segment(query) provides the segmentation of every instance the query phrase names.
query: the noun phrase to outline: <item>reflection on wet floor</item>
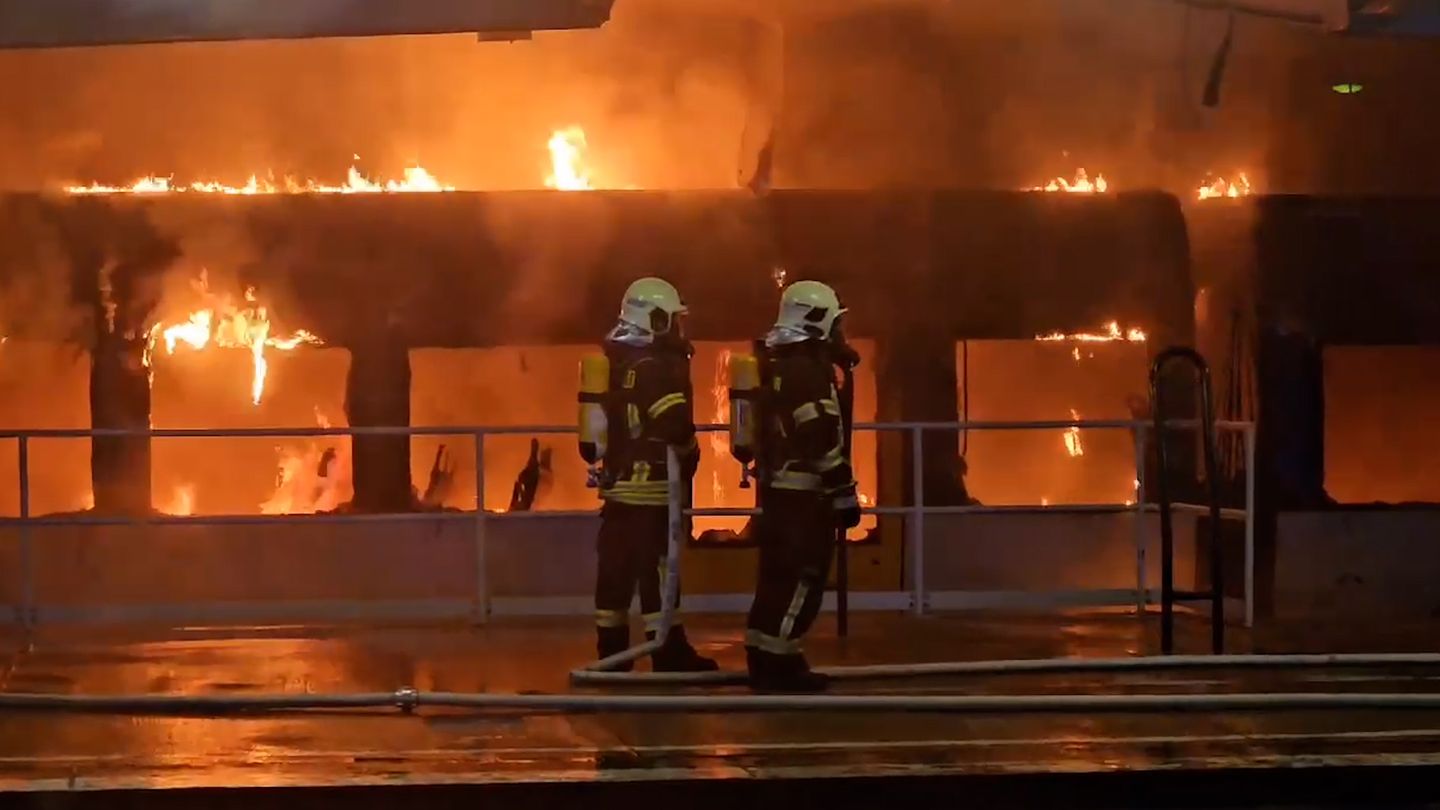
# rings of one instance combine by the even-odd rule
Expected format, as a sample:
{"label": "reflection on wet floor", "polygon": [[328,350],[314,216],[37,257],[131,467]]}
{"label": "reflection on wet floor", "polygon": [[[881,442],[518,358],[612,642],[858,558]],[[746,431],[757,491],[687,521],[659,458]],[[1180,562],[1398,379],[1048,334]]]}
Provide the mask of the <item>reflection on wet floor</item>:
{"label": "reflection on wet floor", "polygon": [[[899,768],[921,773],[1015,772],[1208,767],[1298,758],[1440,757],[1440,714],[1363,712],[1008,716],[809,713],[802,722],[777,714],[626,715],[490,714],[429,710],[410,717],[393,711],[301,713],[226,718],[0,714],[0,787],[79,779],[89,785],[334,784],[369,780],[466,781],[754,776],[761,773],[825,775],[879,774]],[[238,630],[44,629],[28,653],[19,642],[8,647],[7,692],[212,694],[386,692],[408,685],[428,691],[569,692],[566,674],[593,653],[590,631],[583,620],[512,620],[485,626],[284,628]],[[1117,612],[1049,616],[912,618],[895,614],[857,615],[849,639],[836,639],[832,623],[821,621],[809,646],[817,664],[851,664],[1154,653],[1153,624]],[[1246,691],[1439,691],[1440,670],[1406,669],[1016,675],[843,684],[843,692],[898,694],[1204,693]],[[689,622],[692,634],[729,669],[744,665],[738,617],[696,617]],[[1235,651],[1313,649],[1310,631],[1273,630],[1233,636]],[[1422,642],[1393,630],[1331,640],[1346,651],[1414,649]],[[1181,641],[1197,651],[1206,645],[1205,627],[1185,622]]]}

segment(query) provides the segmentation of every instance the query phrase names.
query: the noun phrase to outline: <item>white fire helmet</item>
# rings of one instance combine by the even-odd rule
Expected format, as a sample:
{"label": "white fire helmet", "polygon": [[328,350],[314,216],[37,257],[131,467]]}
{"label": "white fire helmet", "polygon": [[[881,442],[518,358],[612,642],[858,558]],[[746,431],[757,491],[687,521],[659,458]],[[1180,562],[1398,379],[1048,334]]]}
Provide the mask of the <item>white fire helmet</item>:
{"label": "white fire helmet", "polygon": [[798,281],[785,289],[781,298],[779,312],[775,326],[777,330],[805,333],[806,337],[824,339],[829,338],[837,319],[847,311],[841,305],[837,294],[829,285],[814,281]]}
{"label": "white fire helmet", "polygon": [[619,316],[620,321],[654,335],[665,335],[674,328],[677,316],[686,314],[688,310],[676,288],[665,280],[654,277],[646,277],[633,282],[626,291]]}

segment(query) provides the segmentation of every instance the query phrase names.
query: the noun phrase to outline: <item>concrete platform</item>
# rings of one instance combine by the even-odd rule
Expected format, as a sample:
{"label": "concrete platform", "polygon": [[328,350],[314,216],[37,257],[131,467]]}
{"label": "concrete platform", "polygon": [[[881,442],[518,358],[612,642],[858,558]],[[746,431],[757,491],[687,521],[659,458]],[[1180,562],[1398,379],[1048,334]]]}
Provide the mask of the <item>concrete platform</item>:
{"label": "concrete platform", "polygon": [[[832,714],[640,715],[484,714],[426,709],[413,716],[388,711],[291,713],[227,718],[15,713],[0,715],[0,788],[43,804],[254,806],[254,802],[365,805],[414,800],[459,804],[483,795],[514,802],[674,801],[701,806],[739,802],[844,803],[865,798],[935,803],[961,789],[997,804],[1040,802],[1144,806],[1239,806],[1279,796],[1328,803],[1367,786],[1385,784],[1385,800],[1411,801],[1440,789],[1440,713],[1327,711],[1222,714],[980,715]],[[564,692],[568,668],[586,661],[592,644],[583,622],[519,619],[489,626],[206,629],[42,630],[29,648],[12,636],[2,686],[9,692],[218,694],[388,691],[407,684],[426,691]],[[849,640],[837,640],[827,616],[809,647],[817,664],[1144,654],[1154,652],[1154,623],[1116,612],[995,618],[857,615]],[[1022,676],[846,684],[844,692],[980,694],[1440,691],[1440,669]],[[1332,630],[1272,628],[1233,638],[1232,651],[1364,651],[1425,650],[1435,627]],[[691,632],[729,668],[742,665],[741,634],[734,616],[691,619]],[[1183,642],[1199,652],[1206,632],[1198,621],[1183,624]]]}

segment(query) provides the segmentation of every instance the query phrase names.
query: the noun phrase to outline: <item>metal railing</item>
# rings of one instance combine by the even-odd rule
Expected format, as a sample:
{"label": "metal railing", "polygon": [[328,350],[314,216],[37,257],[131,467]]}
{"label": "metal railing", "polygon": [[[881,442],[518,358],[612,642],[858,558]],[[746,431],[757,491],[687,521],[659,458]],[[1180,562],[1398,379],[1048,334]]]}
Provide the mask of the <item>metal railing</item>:
{"label": "metal railing", "polygon": [[[1162,556],[1161,653],[1168,655],[1174,652],[1174,608],[1177,600],[1208,600],[1211,606],[1212,653],[1218,655],[1224,652],[1225,624],[1223,542],[1220,511],[1221,486],[1217,447],[1213,422],[1213,401],[1209,366],[1199,352],[1187,347],[1172,347],[1161,352],[1152,362],[1149,379],[1153,415],[1158,475],[1157,498],[1160,520]],[[1209,549],[1210,581],[1207,591],[1178,591],[1174,585],[1174,538],[1165,435],[1169,402],[1161,377],[1168,365],[1183,361],[1192,367],[1199,382],[1200,396],[1202,456],[1209,500],[1207,514],[1211,536]]]}
{"label": "metal railing", "polygon": [[[492,435],[574,435],[575,427],[538,425],[506,427],[467,426],[198,429],[81,429],[0,431],[0,439],[18,442],[19,517],[0,517],[0,527],[18,531],[21,587],[17,613],[27,627],[37,622],[32,529],[39,527],[84,526],[343,524],[446,521],[471,523],[476,571],[474,594],[469,600],[471,619],[484,623],[494,612],[487,563],[487,532],[492,522],[598,516],[598,510],[551,510],[499,513],[485,511],[485,439]],[[351,437],[359,436],[471,436],[475,444],[475,512],[410,512],[373,514],[227,515],[168,516],[155,514],[119,515],[37,516],[31,515],[30,454],[32,441],[52,439],[134,438],[161,439]],[[860,607],[909,610],[918,616],[932,607],[944,609],[964,605],[966,591],[928,593],[926,578],[926,518],[932,516],[1021,513],[1134,513],[1136,568],[1133,603],[1142,613],[1153,600],[1146,573],[1146,524],[1138,517],[1155,509],[1145,499],[1146,421],[1135,420],[1057,420],[860,423],[855,430],[906,434],[911,456],[910,504],[864,507],[864,515],[904,517],[908,591],[854,595]],[[925,504],[924,433],[931,432],[1043,430],[1071,430],[1125,430],[1131,433],[1135,447],[1137,490],[1133,502],[1044,506],[929,505]],[[1217,421],[1215,430],[1242,433],[1246,456],[1246,507],[1220,510],[1221,519],[1245,522],[1245,571],[1243,613],[1247,625],[1253,622],[1254,566],[1254,477],[1255,433],[1253,423]],[[703,595],[686,599],[694,609],[745,609],[739,602],[717,594],[707,602]],[[754,508],[694,508],[687,513],[695,517],[751,516],[759,513]],[[1069,593],[1078,605],[1112,604],[1079,591]],[[1197,504],[1175,503],[1178,512],[1195,513],[1206,508]],[[1168,422],[1170,427],[1196,428],[1195,420]],[[702,432],[726,432],[724,424],[699,427]],[[522,607],[505,612],[514,615],[530,612]],[[1069,604],[1065,599],[1057,599],[1054,606]]]}

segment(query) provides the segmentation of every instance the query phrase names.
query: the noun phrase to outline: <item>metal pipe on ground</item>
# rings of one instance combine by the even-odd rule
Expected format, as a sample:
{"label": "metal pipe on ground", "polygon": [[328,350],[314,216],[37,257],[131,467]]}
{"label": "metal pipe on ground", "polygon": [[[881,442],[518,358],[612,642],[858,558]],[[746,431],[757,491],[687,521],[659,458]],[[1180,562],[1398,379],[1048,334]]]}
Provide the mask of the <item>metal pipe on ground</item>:
{"label": "metal pipe on ground", "polygon": [[[1144,671],[1155,672],[1206,669],[1275,669],[1407,667],[1440,667],[1440,653],[1388,653],[1384,654],[1276,654],[1156,656],[1150,657],[1026,659],[823,667],[815,670],[837,680],[878,680],[912,677],[967,676],[1093,672],[1099,673]],[[640,673],[590,672],[584,682],[600,684],[716,686],[746,683],[746,673],[722,671],[705,673]]]}
{"label": "metal pipe on ground", "polygon": [[407,712],[423,707],[508,711],[583,713],[759,713],[809,711],[833,713],[1063,713],[1086,712],[1135,713],[1218,711],[1257,712],[1327,710],[1440,710],[1440,694],[1392,693],[1324,693],[1132,695],[996,695],[992,696],[914,695],[603,695],[427,693],[404,689],[394,692],[345,695],[170,696],[142,695],[95,696],[28,694],[0,694],[0,711],[52,711],[137,714],[200,713],[211,715],[326,709],[395,707]]}

